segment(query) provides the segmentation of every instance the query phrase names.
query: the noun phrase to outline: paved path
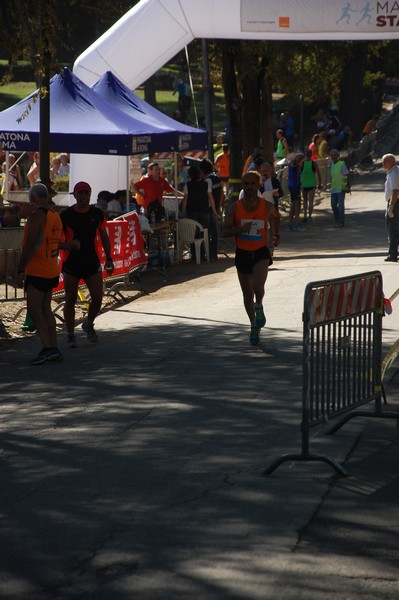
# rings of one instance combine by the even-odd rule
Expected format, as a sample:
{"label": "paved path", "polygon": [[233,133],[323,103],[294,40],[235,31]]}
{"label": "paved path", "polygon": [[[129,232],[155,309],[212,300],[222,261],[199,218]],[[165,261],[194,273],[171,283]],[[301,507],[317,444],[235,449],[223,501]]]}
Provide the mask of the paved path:
{"label": "paved path", "polygon": [[[301,318],[304,288],[307,282],[381,269],[385,292],[388,297],[398,288],[398,264],[384,263],[386,243],[383,221],[382,171],[356,178],[352,196],[347,199],[347,227],[333,230],[327,199],[317,208],[317,216],[304,233],[282,232],[282,244],[268,279],[266,306],[268,321],[259,348],[248,346],[248,327],[231,258],[209,265],[186,265],[170,271],[170,282],[153,293],[100,316],[96,324],[101,341],[90,346],[81,332],[77,350],[66,350],[63,363],[31,368],[28,361],[37,350],[37,338],[18,341],[1,354],[2,400],[0,411],[0,537],[0,599],[5,600],[172,600],[192,598],[200,600],[337,600],[385,600],[398,597],[398,446],[395,421],[353,420],[334,436],[325,436],[322,427],[312,431],[311,447],[344,462],[351,476],[342,480],[324,463],[286,463],[268,478],[261,471],[282,453],[300,451],[302,328]],[[384,320],[383,342],[386,349],[399,335],[398,309]],[[388,373],[387,393],[392,408],[399,408],[395,366]],[[185,271],[185,282],[176,274]]]}

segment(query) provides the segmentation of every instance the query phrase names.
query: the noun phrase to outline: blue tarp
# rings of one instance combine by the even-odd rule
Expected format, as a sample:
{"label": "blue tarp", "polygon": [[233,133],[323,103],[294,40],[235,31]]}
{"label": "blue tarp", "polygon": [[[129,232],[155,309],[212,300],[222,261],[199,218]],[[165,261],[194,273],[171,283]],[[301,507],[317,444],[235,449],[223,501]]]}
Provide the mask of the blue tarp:
{"label": "blue tarp", "polygon": [[172,129],[176,133],[174,146],[177,151],[194,150],[206,149],[207,144],[207,132],[184,124],[169,117],[147,103],[131,90],[111,72],[107,71],[92,87],[99,95],[130,116],[134,118],[141,118],[145,117],[146,122],[150,125],[158,127],[167,127]]}
{"label": "blue tarp", "polygon": [[[151,123],[145,113],[137,112],[136,116],[128,114],[106,100],[85,84],[68,69],[64,68],[61,74],[54,76],[50,83],[50,150],[74,153],[128,156],[132,154],[176,150],[176,131],[171,125]],[[0,142],[5,150],[14,151],[34,151],[39,149],[39,104],[37,91],[12,107],[0,112]]]}

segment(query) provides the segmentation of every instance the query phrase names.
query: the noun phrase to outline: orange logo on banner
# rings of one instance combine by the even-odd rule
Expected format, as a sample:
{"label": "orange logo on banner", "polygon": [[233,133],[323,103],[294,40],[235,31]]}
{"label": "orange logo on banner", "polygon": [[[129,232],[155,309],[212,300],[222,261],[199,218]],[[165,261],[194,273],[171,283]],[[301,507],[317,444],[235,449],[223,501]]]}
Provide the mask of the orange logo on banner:
{"label": "orange logo on banner", "polygon": [[279,27],[284,28],[289,28],[290,26],[290,17],[279,17]]}

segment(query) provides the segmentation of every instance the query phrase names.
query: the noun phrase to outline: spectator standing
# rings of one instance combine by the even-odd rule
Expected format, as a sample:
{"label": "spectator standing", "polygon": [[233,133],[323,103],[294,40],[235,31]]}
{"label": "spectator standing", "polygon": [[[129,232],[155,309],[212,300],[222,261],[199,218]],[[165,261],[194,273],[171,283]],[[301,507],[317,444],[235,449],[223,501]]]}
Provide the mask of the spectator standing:
{"label": "spectator standing", "polygon": [[29,191],[29,201],[33,208],[33,211],[28,218],[24,230],[24,236],[18,274],[18,283],[22,286],[23,280],[27,298],[27,313],[34,322],[42,344],[42,349],[36,358],[31,361],[31,365],[37,365],[62,359],[62,355],[57,347],[56,324],[51,308],[52,290],[58,285],[59,277],[58,251],[62,230],[62,224],[59,215],[50,209],[48,191],[45,185],[38,183],[32,185]]}
{"label": "spectator standing", "polygon": [[177,194],[181,196],[184,194],[172,187],[166,179],[161,179],[160,174],[160,168],[158,163],[154,162],[147,165],[147,174],[132,186],[132,190],[136,195],[136,197],[141,197],[141,202],[144,207],[145,212],[147,212],[148,207],[154,200],[158,200],[162,205],[163,195],[165,193]]}
{"label": "spectator standing", "polygon": [[210,205],[209,210],[209,223],[210,257],[211,261],[218,259],[218,220],[223,209],[225,196],[224,193],[221,179],[214,169],[212,162],[208,159],[203,159],[200,164],[200,174],[207,184],[212,186],[212,194],[216,212],[218,216],[216,217]]}
{"label": "spectator standing", "polygon": [[320,135],[318,134],[314,134],[311,143],[309,144],[309,148],[312,152],[311,156],[312,160],[316,161],[319,157],[318,154],[318,150],[320,142]]}
{"label": "spectator standing", "polygon": [[252,153],[247,158],[245,162],[242,174],[243,176],[247,171],[252,170],[256,170],[256,163],[260,164],[264,161],[263,154],[263,148],[259,146],[260,147],[255,147]]}
{"label": "spectator standing", "polygon": [[213,146],[213,152],[214,162],[218,156],[223,153],[223,135],[219,133],[216,137],[216,142]]}
{"label": "spectator standing", "polygon": [[331,165],[331,206],[334,217],[334,227],[339,228],[344,227],[345,223],[345,197],[346,191],[350,192],[350,173],[344,161],[340,159],[340,154],[338,150],[332,149],[330,154],[332,162]]}
{"label": "spectator standing", "polygon": [[9,156],[9,178],[10,191],[13,190],[17,191],[23,189],[23,178],[21,169],[20,165],[16,162],[16,158],[14,154],[10,153]]}
{"label": "spectator standing", "polygon": [[303,200],[303,209],[304,215],[303,222],[306,222],[307,220],[312,218],[316,185],[316,178],[317,180],[318,190],[322,187],[320,170],[317,163],[312,158],[312,150],[308,149],[305,152],[305,158],[302,163],[301,168],[301,184]]}
{"label": "spectator standing", "polygon": [[189,218],[196,220],[205,228],[209,228],[209,213],[211,208],[213,215],[217,217],[210,181],[205,181],[201,178],[199,169],[194,165],[189,168],[189,180],[185,187],[182,208],[182,212]]}
{"label": "spectator standing", "polygon": [[57,156],[52,158],[50,172],[50,179],[54,181],[60,177],[61,177],[60,171],[61,161],[59,157],[60,156]]}
{"label": "spectator standing", "polygon": [[317,133],[319,133],[325,130],[328,122],[324,109],[319,109],[316,114],[311,117],[311,121],[312,121]]}
{"label": "spectator standing", "polygon": [[382,158],[383,168],[387,171],[385,185],[385,198],[387,202],[386,219],[386,223],[388,235],[389,245],[388,255],[385,259],[386,262],[398,262],[399,228],[399,168],[396,162],[396,157],[392,154],[385,154]]}
{"label": "spectator standing", "polygon": [[[215,219],[218,216],[216,212],[214,201],[212,194],[212,186],[209,180],[205,181],[201,178],[199,169],[194,165],[189,168],[189,180],[184,189],[184,194],[182,206],[182,213],[190,219],[196,220],[205,228],[209,230],[210,218],[210,209]],[[194,250],[192,246],[191,252],[192,259],[194,255]],[[201,246],[201,253],[205,252]],[[201,258],[204,259],[204,253]]]}
{"label": "spectator standing", "polygon": [[[260,191],[263,198],[274,205],[277,211],[279,210],[279,200],[283,195],[280,180],[275,175],[273,166],[269,163],[265,162],[260,165],[260,173],[263,181],[260,187]],[[273,232],[273,219],[269,218],[268,246],[272,257],[274,253]]]}
{"label": "spectator standing", "polygon": [[177,152],[176,157],[176,163],[177,179],[175,176],[175,166],[172,162],[171,169],[171,179],[172,185],[180,191],[183,191],[184,186],[188,180],[188,169],[184,162],[184,160],[181,154]]}
{"label": "spectator standing", "polygon": [[269,217],[273,218],[273,237],[275,245],[279,245],[280,237],[279,228],[280,222],[279,215],[274,205],[266,201],[257,194],[262,180],[258,172],[249,171],[243,175],[242,181],[244,193],[243,198],[231,205],[222,229],[222,237],[234,236],[236,245],[235,264],[241,289],[243,294],[244,306],[251,325],[249,341],[253,345],[258,345],[260,329],[267,323],[263,308],[263,302],[269,267],[272,263],[268,245],[268,225]]}
{"label": "spectator standing", "polygon": [[60,153],[59,158],[61,162],[59,169],[59,176],[62,177],[68,176],[69,178],[70,173],[70,169],[69,158],[68,154],[64,152]]}
{"label": "spectator standing", "polygon": [[63,228],[63,240],[59,247],[64,250],[62,271],[63,270],[65,293],[64,315],[68,339],[68,347],[76,348],[75,327],[75,307],[77,299],[79,281],[84,280],[90,294],[90,300],[87,318],[82,322],[82,328],[90,342],[97,342],[98,338],[94,328],[94,321],[100,310],[103,296],[102,268],[96,247],[96,239],[98,233],[106,256],[105,269],[111,275],[114,269],[109,238],[106,229],[106,222],[103,212],[98,208],[90,204],[91,188],[87,182],[82,181],[75,184],[73,193],[76,203],[61,213]]}
{"label": "spectator standing", "polygon": [[287,157],[287,156],[289,152],[289,148],[287,140],[284,135],[284,131],[282,129],[278,129],[276,133],[277,141],[277,145],[276,152],[275,156],[277,161],[281,160]]}
{"label": "spectator standing", "polygon": [[326,116],[328,120],[327,127],[329,133],[333,135],[338,135],[339,131],[342,129],[342,125],[341,120],[340,120],[338,115],[338,111],[336,108],[332,108],[330,112]]}
{"label": "spectator standing", "polygon": [[173,96],[177,91],[178,95],[178,110],[180,114],[180,118],[181,122],[186,123],[189,113],[191,105],[191,101],[192,97],[190,86],[185,83],[182,79],[175,77],[173,83]]}
{"label": "spectator standing", "polygon": [[305,231],[299,224],[300,211],[301,207],[301,166],[298,158],[296,155],[291,161],[288,166],[288,189],[290,193],[289,227],[289,230],[297,232]]}
{"label": "spectator standing", "polygon": [[317,151],[318,155],[318,159],[322,159],[325,158],[329,155],[329,137],[327,133],[323,131],[319,135],[319,146]]}
{"label": "spectator standing", "polygon": [[285,137],[287,141],[288,147],[292,149],[294,145],[295,130],[294,129],[294,122],[292,117],[288,111],[287,110],[284,114],[285,118],[285,126],[284,130],[285,134]]}
{"label": "spectator standing", "polygon": [[229,188],[230,166],[230,157],[228,144],[223,144],[223,153],[219,154],[215,161],[215,169],[221,180],[225,193]]}
{"label": "spectator standing", "polygon": [[27,178],[31,187],[40,177],[40,156],[39,152],[35,152],[33,156],[33,162],[30,167],[27,174]]}

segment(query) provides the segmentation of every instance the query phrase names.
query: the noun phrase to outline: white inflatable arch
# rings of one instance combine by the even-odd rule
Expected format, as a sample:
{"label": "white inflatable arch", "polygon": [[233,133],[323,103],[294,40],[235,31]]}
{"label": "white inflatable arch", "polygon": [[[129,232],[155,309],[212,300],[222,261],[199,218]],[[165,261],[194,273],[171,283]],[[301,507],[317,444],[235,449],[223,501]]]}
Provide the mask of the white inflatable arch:
{"label": "white inflatable arch", "polygon": [[[195,38],[263,40],[361,40],[399,39],[399,0],[303,0],[141,0],[81,55],[75,62],[74,73],[90,86],[109,70],[133,90],[140,85]],[[114,190],[126,186],[127,176],[126,160],[115,157],[90,157],[86,155],[73,155],[71,169],[71,184],[83,178],[93,182],[93,190],[106,189]]]}

